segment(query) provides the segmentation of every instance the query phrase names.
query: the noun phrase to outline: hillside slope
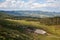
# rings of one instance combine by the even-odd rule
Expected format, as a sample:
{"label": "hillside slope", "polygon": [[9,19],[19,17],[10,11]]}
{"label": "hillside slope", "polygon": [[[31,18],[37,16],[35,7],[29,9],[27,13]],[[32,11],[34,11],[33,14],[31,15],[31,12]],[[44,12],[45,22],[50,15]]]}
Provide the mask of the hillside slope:
{"label": "hillside slope", "polygon": [[[36,22],[28,22],[28,21],[24,21],[24,20],[11,20],[12,19],[0,20],[1,22],[0,22],[0,27],[1,29],[0,29],[0,38],[2,38],[3,40],[7,39],[7,40],[28,40],[29,39],[29,40],[60,40],[60,36],[59,35],[60,35],[59,31],[60,32],[60,29],[56,27],[56,28],[55,28],[55,26],[45,26],[45,25],[39,25],[39,23],[36,23]],[[41,34],[32,33],[32,32],[29,33],[29,32],[25,31],[25,29],[23,29],[22,27],[32,27],[32,28],[39,28],[39,29],[45,30],[47,32],[47,34],[41,35]],[[55,29],[58,29],[58,30],[55,30]],[[35,24],[34,23],[35,23]],[[34,25],[33,25],[34,24]],[[48,34],[48,35],[47,34]]]}
{"label": "hillside slope", "polygon": [[[4,13],[0,13],[0,40],[60,40],[60,17],[52,17],[52,18],[35,18],[35,17],[32,18],[31,17],[29,18],[29,17],[22,17],[22,16],[19,16],[17,17],[17,16],[12,16]],[[37,34],[37,33],[34,33],[35,29],[40,29],[43,30],[47,32],[46,34]],[[17,19],[18,17],[19,19]],[[29,29],[31,29],[30,31]],[[31,30],[33,30],[31,31]],[[29,31],[28,30],[29,30]]]}

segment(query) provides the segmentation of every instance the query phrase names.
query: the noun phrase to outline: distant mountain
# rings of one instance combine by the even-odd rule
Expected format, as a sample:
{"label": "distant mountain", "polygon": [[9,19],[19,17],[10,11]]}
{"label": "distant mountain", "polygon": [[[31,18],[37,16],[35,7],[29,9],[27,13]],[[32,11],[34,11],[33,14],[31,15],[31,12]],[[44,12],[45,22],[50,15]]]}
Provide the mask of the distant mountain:
{"label": "distant mountain", "polygon": [[3,18],[13,18],[14,16],[15,15],[11,15],[7,13],[3,12],[0,11],[0,19]]}
{"label": "distant mountain", "polygon": [[47,17],[59,16],[60,16],[60,13],[58,12],[49,12],[37,11],[0,11],[1,12],[3,12],[11,15],[18,16],[27,16],[34,17],[38,17],[42,18]]}

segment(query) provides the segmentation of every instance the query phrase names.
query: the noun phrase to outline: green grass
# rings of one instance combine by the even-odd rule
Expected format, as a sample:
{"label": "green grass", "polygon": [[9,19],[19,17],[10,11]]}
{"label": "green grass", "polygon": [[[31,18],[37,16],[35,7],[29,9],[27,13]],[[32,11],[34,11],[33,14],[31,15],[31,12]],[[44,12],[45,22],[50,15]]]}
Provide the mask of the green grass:
{"label": "green grass", "polygon": [[[1,22],[0,22],[0,25],[3,25],[0,27],[0,38],[6,39],[9,40],[10,39],[10,40],[15,40],[16,39],[16,40],[20,40],[21,39],[21,40],[60,40],[60,28],[53,25],[53,26],[47,26],[47,25],[44,25],[38,22],[34,22],[34,21],[26,21],[26,20],[12,20],[12,19],[4,19],[4,20],[0,20]],[[24,30],[24,29],[21,29],[17,27],[34,27],[34,28],[39,28],[39,29],[45,30],[48,34],[50,34],[50,35],[40,35],[41,34],[29,33]],[[7,36],[6,35],[8,35],[10,37],[7,39]],[[4,35],[3,36],[1,35],[2,34],[4,33]],[[3,30],[2,32],[1,30]],[[4,35],[5,35],[5,36]],[[6,37],[5,37],[6,36]]]}
{"label": "green grass", "polygon": [[21,20],[16,20],[6,19],[6,20],[10,21],[14,22],[13,21],[19,24],[20,25],[33,27],[39,28],[47,31],[48,32],[53,33],[51,34],[55,34],[60,36],[60,28],[58,27],[56,26],[58,25],[54,26],[55,25],[51,26],[43,25],[38,22],[29,21]]}

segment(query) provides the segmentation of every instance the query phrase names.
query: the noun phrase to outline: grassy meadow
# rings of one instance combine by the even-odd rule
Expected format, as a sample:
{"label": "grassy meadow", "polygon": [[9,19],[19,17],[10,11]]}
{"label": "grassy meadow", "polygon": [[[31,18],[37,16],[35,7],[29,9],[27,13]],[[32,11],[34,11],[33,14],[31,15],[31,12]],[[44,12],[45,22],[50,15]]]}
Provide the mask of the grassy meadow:
{"label": "grassy meadow", "polygon": [[[18,20],[16,18],[10,17],[6,15],[7,17],[3,17],[2,15],[0,19],[0,40],[60,40],[60,23],[59,23],[60,22],[59,20],[60,20],[60,18],[59,17],[55,17],[55,18],[46,18],[47,19],[47,21],[45,20],[45,18],[42,19],[39,19],[39,18],[33,19],[33,18],[24,18],[22,17],[22,19],[18,19]],[[33,32],[28,32],[25,28],[30,27],[34,29],[35,28],[35,29],[42,29],[42,30],[45,30],[47,32],[47,34],[37,34]],[[52,22],[52,19],[53,19],[53,22]],[[56,19],[57,18],[57,20]],[[58,21],[56,22],[56,21]],[[57,22],[58,22],[58,23]],[[56,24],[57,23],[57,24]]]}

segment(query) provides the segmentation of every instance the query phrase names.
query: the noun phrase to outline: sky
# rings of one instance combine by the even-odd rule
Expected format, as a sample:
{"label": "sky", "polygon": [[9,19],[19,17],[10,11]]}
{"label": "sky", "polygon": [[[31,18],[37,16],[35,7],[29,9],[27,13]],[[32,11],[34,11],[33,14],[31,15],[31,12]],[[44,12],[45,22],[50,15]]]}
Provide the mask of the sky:
{"label": "sky", "polygon": [[56,12],[60,12],[60,0],[0,0],[0,10],[11,10],[9,11],[14,10],[38,10],[43,11]]}

